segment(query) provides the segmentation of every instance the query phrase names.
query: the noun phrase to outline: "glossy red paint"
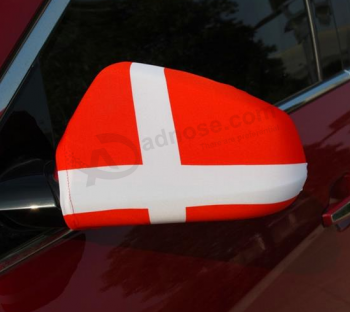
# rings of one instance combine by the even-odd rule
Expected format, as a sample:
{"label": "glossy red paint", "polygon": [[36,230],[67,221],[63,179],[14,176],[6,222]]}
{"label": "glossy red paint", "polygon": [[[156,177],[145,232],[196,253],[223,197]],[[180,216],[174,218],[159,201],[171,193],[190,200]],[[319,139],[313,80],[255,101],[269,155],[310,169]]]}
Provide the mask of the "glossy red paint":
{"label": "glossy red paint", "polygon": [[[349,308],[348,294],[350,275],[350,254],[349,250],[350,231],[339,234],[332,228],[324,230],[321,226],[323,210],[328,206],[335,182],[350,170],[350,108],[349,104],[350,84],[348,83],[295,111],[291,116],[296,124],[303,142],[309,167],[309,177],[304,190],[295,203],[286,210],[267,217],[241,221],[106,228],[82,232],[83,236],[62,240],[60,245],[49,248],[4,274],[0,278],[0,306],[3,311],[13,311],[12,306],[22,311],[123,311],[250,311],[345,311]],[[52,256],[58,249],[66,262],[77,268],[70,271],[69,282],[53,287],[50,283],[54,277],[43,280],[34,279],[20,280],[21,286],[12,287],[10,292],[6,283],[14,276],[19,276],[26,266],[52,274],[57,270],[64,270],[61,257]],[[46,291],[40,296],[33,296],[34,304],[27,308],[26,302],[21,299],[32,288]],[[74,256],[70,244],[84,245],[81,258]]]}
{"label": "glossy red paint", "polygon": [[10,56],[15,50],[18,45],[25,34],[28,26],[29,26],[33,18],[36,14],[45,0],[13,0],[9,1],[0,1],[0,47],[1,45],[0,54],[0,72],[4,69],[6,61],[9,61]]}
{"label": "glossy red paint", "polygon": [[[63,244],[58,244],[53,248],[41,254],[38,258],[34,257],[32,261],[26,262],[17,269],[13,271],[13,275],[9,275],[5,276],[0,284],[0,298],[1,306],[4,311],[20,311],[24,312],[29,311],[33,311],[48,304],[59,296],[68,284],[72,275],[76,269],[84,250],[84,234],[78,234],[74,239],[68,241]],[[53,263],[54,267],[46,264]]]}

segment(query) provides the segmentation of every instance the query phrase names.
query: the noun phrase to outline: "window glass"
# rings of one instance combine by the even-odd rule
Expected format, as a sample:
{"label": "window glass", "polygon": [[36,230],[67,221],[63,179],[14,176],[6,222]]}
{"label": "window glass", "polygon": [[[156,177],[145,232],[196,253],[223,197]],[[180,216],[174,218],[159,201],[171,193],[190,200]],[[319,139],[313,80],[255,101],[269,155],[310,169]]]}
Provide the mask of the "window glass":
{"label": "window glass", "polygon": [[350,0],[332,0],[332,5],[333,7],[335,20],[338,32],[339,40],[341,49],[341,53],[343,64],[345,68],[350,68]]}
{"label": "window glass", "polygon": [[[262,99],[275,103],[317,82],[317,77],[308,21],[303,0],[165,0],[76,0],[71,2],[65,14],[32,68],[3,119],[0,131],[0,181],[5,178],[5,173],[11,168],[30,159],[53,160],[55,147],[79,101],[98,72],[110,64],[122,61],[132,61],[157,65],[187,71],[238,87]],[[0,258],[14,248],[44,232],[44,229],[32,229],[24,227],[0,213]],[[48,107],[49,105],[56,140],[52,140],[52,130]]]}
{"label": "window glass", "polygon": [[337,34],[334,17],[331,0],[312,0],[312,5],[315,18],[315,24],[317,32],[317,36],[319,48],[320,56],[320,60],[322,68],[323,78],[325,79],[330,77],[334,75],[342,70],[342,64],[340,55],[339,38]]}
{"label": "window glass", "polygon": [[90,84],[99,71],[110,64],[122,61],[132,61],[162,66],[187,71],[235,86],[271,103],[275,103],[317,82],[316,69],[308,20],[303,0],[166,0],[115,0],[75,0],[70,5],[43,52],[40,61],[48,100],[51,110],[57,141],[62,134],[71,115]]}

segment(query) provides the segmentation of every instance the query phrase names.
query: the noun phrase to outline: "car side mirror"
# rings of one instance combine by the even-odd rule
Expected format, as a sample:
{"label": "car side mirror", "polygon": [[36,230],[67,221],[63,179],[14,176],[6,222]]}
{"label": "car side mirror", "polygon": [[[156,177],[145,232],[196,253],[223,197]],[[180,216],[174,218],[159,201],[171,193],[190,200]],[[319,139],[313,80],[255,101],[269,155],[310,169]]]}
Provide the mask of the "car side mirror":
{"label": "car side mirror", "polygon": [[239,219],[259,217],[282,210],[293,202],[304,185],[307,175],[307,167],[302,145],[293,122],[287,114],[275,107],[236,88],[185,72],[149,65],[125,62],[112,65],[100,72],[87,91],[71,119],[59,144],[56,155],[62,212],[67,225],[72,229],[130,224],[148,224]]}
{"label": "car side mirror", "polygon": [[65,224],[59,204],[59,195],[58,184],[53,175],[55,164],[51,161],[45,161],[41,159],[33,158],[15,164],[2,173],[0,181],[0,223],[8,227],[15,228],[42,228],[63,227]]}

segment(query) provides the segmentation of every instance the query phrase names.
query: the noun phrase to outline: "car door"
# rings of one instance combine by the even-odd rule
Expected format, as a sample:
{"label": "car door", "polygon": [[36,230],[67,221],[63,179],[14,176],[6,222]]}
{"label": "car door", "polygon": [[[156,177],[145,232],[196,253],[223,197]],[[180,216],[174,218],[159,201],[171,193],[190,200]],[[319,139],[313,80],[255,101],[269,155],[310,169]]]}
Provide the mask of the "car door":
{"label": "car door", "polygon": [[[293,311],[297,310],[348,311],[349,255],[347,247],[348,231],[339,234],[335,227],[324,229],[321,217],[329,205],[349,197],[347,186],[350,147],[348,95],[350,91],[349,74],[346,70],[348,25],[350,20],[334,1],[271,0],[267,1],[159,1],[93,1],[75,0],[69,4],[62,18],[34,61],[33,65],[10,105],[17,107],[21,93],[33,80],[41,81],[40,88],[24,97],[30,106],[38,107],[37,95],[43,94],[45,99],[41,111],[49,108],[50,116],[41,114],[41,120],[52,120],[53,148],[57,145],[70,117],[93,78],[104,66],[121,61],[136,61],[185,70],[236,86],[289,112],[297,127],[303,143],[308,164],[309,177],[303,191],[295,202],[285,211],[262,218],[236,221],[118,227],[75,232],[60,230],[49,233],[9,256],[0,279],[0,307],[5,311],[60,311],[70,309],[85,311],[198,311]],[[60,2],[52,0],[41,18],[47,18]],[[54,157],[49,153],[36,157],[49,159]]]}

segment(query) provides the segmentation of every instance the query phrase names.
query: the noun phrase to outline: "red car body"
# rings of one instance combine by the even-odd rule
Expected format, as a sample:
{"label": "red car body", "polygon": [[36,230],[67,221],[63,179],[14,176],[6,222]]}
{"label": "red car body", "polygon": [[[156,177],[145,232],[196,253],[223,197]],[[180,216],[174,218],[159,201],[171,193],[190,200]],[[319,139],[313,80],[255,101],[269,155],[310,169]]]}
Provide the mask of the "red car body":
{"label": "red car body", "polygon": [[5,66],[10,57],[11,53],[14,53],[16,49],[23,39],[24,36],[31,23],[45,1],[43,0],[24,1],[20,0],[13,0],[15,1],[8,2],[4,1],[0,2],[0,40],[1,44],[0,55],[0,70]]}
{"label": "red car body", "polygon": [[[350,196],[348,175],[350,171],[350,107],[349,103],[350,83],[344,83],[294,110],[290,114],[296,125],[303,143],[308,164],[308,179],[303,191],[295,202],[286,210],[270,216],[250,220],[189,224],[118,227],[66,233],[50,244],[0,275],[0,311],[105,311],[268,311],[350,311],[350,251],[349,247],[350,230],[338,233],[335,228],[322,228],[322,215],[330,203],[338,202]],[[2,4],[0,11],[0,24],[15,27],[11,36],[0,27],[2,53],[0,59],[2,66],[20,39],[42,1],[15,1],[28,6],[23,17],[19,17],[17,8]],[[16,18],[4,19],[14,13]],[[14,23],[18,18],[22,23]]]}

